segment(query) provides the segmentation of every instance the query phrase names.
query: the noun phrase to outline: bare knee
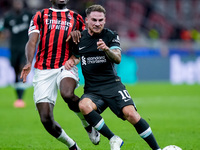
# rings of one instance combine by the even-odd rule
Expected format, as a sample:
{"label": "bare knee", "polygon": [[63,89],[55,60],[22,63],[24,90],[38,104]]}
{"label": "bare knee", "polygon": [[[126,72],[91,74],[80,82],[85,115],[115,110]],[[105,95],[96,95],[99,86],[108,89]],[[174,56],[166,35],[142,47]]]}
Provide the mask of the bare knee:
{"label": "bare knee", "polygon": [[63,99],[64,99],[67,104],[68,102],[69,101],[73,100],[74,96],[74,93],[69,91],[64,91],[66,92],[61,92],[61,95]]}
{"label": "bare knee", "polygon": [[96,110],[97,107],[96,106],[90,99],[86,98],[85,98],[79,102],[79,108],[83,115],[85,115],[89,113],[93,110]]}
{"label": "bare knee", "polygon": [[87,105],[85,100],[81,100],[79,103],[79,108],[82,113],[86,112],[86,111],[89,107],[89,105]]}
{"label": "bare knee", "polygon": [[140,119],[141,118],[137,111],[135,110],[134,106],[130,105],[129,106],[125,106],[122,110],[124,115],[124,118],[129,121],[132,125],[135,125]]}

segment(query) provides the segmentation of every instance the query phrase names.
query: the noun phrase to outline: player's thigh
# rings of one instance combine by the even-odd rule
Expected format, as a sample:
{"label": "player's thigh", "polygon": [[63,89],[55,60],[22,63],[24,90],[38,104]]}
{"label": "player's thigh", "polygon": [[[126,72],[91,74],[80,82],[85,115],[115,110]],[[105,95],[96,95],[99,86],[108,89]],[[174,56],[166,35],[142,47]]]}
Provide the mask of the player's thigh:
{"label": "player's thigh", "polygon": [[106,102],[107,102],[109,107],[112,111],[114,113],[120,118],[124,120],[125,119],[122,110],[125,106],[127,106],[131,105],[135,107],[135,105],[130,95],[123,84],[120,85],[116,86],[115,86],[111,89],[109,89],[113,92],[109,92],[112,94],[108,97],[105,97]]}
{"label": "player's thigh", "polygon": [[35,103],[46,102],[47,102],[51,103],[55,105],[56,101],[58,88],[56,82],[57,75],[59,71],[59,69],[55,69],[43,70],[35,69],[35,73],[33,79],[34,95],[34,99]]}
{"label": "player's thigh", "polygon": [[85,95],[84,93],[80,99],[81,102],[83,99],[87,99],[87,98],[91,100],[96,106],[96,109],[95,110],[99,113],[101,114],[108,106],[103,100],[102,97],[91,93],[86,93]]}
{"label": "player's thigh", "polygon": [[67,77],[63,78],[60,82],[60,87],[59,87],[61,95],[64,95],[62,96],[73,94],[77,84],[76,85],[76,81],[72,78],[70,77]]}
{"label": "player's thigh", "polygon": [[71,70],[67,70],[63,67],[65,66],[61,67],[61,71],[58,76],[57,79],[57,85],[61,92],[61,93],[67,91],[75,91],[73,90],[79,86],[78,68],[75,65]]}

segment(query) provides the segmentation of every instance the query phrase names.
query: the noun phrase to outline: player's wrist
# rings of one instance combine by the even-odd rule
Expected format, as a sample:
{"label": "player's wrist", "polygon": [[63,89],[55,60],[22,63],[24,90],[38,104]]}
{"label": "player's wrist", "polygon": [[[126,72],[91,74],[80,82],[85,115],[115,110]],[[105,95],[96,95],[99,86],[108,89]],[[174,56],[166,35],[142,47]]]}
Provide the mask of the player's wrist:
{"label": "player's wrist", "polygon": [[107,52],[111,50],[109,48],[106,48],[105,47],[104,52]]}

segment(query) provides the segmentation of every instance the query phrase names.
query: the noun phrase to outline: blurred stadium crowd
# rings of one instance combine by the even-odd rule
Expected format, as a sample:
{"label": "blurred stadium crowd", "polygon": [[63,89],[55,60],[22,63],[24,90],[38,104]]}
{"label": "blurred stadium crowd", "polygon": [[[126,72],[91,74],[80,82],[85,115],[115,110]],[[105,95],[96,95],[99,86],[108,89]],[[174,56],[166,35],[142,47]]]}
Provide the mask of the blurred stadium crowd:
{"label": "blurred stadium crowd", "polygon": [[[174,83],[182,83],[186,82],[191,84],[196,82],[200,83],[200,0],[69,0],[68,7],[70,9],[76,11],[84,17],[85,17],[85,9],[92,4],[101,4],[106,8],[107,14],[107,20],[106,27],[117,31],[120,36],[122,51],[124,53],[121,72],[121,76],[123,76],[125,71],[128,73],[126,68],[129,67],[129,78],[134,77],[127,83],[132,83],[136,81],[157,80],[169,80]],[[34,13],[35,11],[52,6],[49,0],[25,0],[25,6]],[[1,25],[1,21],[5,13],[11,9],[11,0],[0,0],[0,27]],[[8,42],[0,37],[0,48],[4,47],[8,47]],[[120,73],[120,69],[118,69],[119,75]]]}
{"label": "blurred stadium crowd", "polygon": [[[108,27],[114,30],[117,30],[121,37],[130,38],[128,39],[143,38],[159,39],[170,40],[184,40],[199,41],[200,37],[199,31],[200,29],[200,0],[70,0],[68,5],[70,9],[75,10],[85,17],[84,9],[88,6],[95,3],[101,4],[106,8],[107,12],[107,27]],[[49,0],[26,0],[25,2],[27,7],[33,10],[33,11],[48,7],[51,5]],[[11,7],[11,0],[0,0],[0,19]]]}

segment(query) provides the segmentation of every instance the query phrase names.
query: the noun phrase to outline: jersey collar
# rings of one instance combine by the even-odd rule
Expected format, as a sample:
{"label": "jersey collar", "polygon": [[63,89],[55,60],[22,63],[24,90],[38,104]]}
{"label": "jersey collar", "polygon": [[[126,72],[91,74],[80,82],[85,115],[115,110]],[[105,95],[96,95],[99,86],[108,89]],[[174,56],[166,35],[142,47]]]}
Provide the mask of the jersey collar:
{"label": "jersey collar", "polygon": [[49,8],[51,10],[57,12],[64,12],[68,11],[67,7],[66,9],[61,9]]}

